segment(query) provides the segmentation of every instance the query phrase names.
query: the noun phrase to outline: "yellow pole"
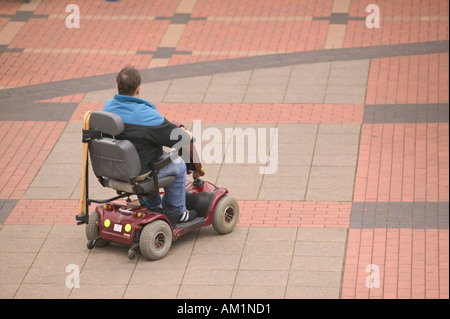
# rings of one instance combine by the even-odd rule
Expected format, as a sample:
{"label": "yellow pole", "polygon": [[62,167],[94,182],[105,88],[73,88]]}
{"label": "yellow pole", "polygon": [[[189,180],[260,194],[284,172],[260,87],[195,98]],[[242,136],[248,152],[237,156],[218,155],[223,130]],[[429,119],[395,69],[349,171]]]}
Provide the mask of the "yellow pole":
{"label": "yellow pole", "polygon": [[[86,183],[86,171],[88,159],[88,143],[83,143],[83,157],[82,161],[83,161],[81,189],[81,193],[79,205],[79,211],[78,215],[80,216],[86,214],[85,207],[85,201],[86,191],[85,187]],[[92,111],[87,111],[84,116],[84,120],[83,129],[88,130],[90,129],[89,122]]]}

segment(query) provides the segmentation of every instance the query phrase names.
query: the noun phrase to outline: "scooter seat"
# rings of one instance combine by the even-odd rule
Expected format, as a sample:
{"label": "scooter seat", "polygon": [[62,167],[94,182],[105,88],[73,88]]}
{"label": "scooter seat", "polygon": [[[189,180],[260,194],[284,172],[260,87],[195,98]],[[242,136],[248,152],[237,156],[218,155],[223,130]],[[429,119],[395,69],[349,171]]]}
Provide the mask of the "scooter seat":
{"label": "scooter seat", "polygon": [[155,196],[159,190],[154,188],[156,183],[158,188],[163,188],[168,186],[174,182],[176,176],[168,176],[161,178],[157,177],[158,171],[170,163],[173,156],[171,153],[165,153],[157,159],[150,165],[153,173],[146,177],[140,174],[141,168],[141,164],[139,156],[132,142],[128,140],[119,140],[114,137],[124,132],[124,125],[120,116],[109,112],[99,111],[94,111],[90,117],[90,131],[91,137],[89,141],[89,152],[94,173],[97,177],[102,185],[106,187],[130,194],[147,195]]}
{"label": "scooter seat", "polygon": [[[134,192],[133,185],[128,182],[123,181],[115,179],[104,177],[102,182],[103,186],[111,188],[120,191],[132,194]],[[142,187],[144,193],[148,194],[154,191],[154,182],[151,178],[147,178],[142,181],[137,182],[141,188]],[[162,178],[158,178],[159,187],[162,188],[169,186],[175,180],[175,176],[167,176]]]}

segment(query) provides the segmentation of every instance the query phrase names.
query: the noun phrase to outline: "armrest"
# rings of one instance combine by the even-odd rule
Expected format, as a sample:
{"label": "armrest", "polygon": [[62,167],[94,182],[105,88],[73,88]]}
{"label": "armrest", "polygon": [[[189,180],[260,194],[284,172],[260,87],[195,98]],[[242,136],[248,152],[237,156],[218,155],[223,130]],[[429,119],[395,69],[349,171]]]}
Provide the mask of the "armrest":
{"label": "armrest", "polygon": [[159,170],[168,165],[172,162],[172,157],[177,157],[178,155],[179,154],[175,151],[172,151],[168,153],[165,153],[155,160],[154,162],[150,163],[150,169],[159,171]]}

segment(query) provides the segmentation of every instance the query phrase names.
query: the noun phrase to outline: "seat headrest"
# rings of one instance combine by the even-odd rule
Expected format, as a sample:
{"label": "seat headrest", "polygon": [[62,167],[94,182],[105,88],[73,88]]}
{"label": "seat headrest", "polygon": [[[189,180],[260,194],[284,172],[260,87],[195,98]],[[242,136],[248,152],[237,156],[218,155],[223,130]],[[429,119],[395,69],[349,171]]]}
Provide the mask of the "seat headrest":
{"label": "seat headrest", "polygon": [[89,121],[90,129],[93,130],[102,132],[112,136],[116,136],[124,131],[124,124],[120,116],[116,114],[110,112],[102,111],[95,111],[91,113]]}

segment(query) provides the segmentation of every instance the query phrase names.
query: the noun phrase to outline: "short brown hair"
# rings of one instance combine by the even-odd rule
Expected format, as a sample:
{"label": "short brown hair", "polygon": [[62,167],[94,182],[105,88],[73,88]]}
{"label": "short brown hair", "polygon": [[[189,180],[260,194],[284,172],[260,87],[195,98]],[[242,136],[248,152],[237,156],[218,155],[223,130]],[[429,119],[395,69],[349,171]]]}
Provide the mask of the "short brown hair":
{"label": "short brown hair", "polygon": [[116,80],[117,84],[118,92],[121,95],[130,95],[130,96],[134,95],[138,87],[141,83],[141,77],[138,70],[135,67],[127,66],[122,69],[117,76]]}

